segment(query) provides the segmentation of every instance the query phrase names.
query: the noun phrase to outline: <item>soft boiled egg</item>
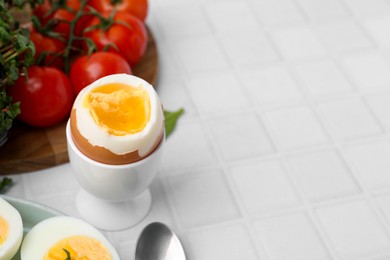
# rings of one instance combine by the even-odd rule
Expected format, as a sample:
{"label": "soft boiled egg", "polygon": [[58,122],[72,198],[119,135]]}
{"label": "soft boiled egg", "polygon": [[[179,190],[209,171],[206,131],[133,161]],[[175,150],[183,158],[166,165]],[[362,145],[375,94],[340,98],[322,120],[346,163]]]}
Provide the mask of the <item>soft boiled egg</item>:
{"label": "soft boiled egg", "polygon": [[76,98],[73,107],[70,118],[70,125],[73,141],[78,149],[86,156],[93,160],[107,164],[126,164],[138,161],[150,155],[156,148],[162,140],[164,133],[164,114],[160,100],[155,90],[149,83],[138,77],[126,74],[114,74],[99,79],[83,89]]}
{"label": "soft boiled egg", "polygon": [[21,260],[61,260],[65,259],[80,260],[84,259],[105,260],[118,260],[120,259],[115,249],[105,237],[96,228],[82,220],[73,217],[65,216],[57,216],[42,221],[36,225],[28,232],[23,241],[21,248]]}
{"label": "soft boiled egg", "polygon": [[0,260],[7,260],[12,259],[17,252],[21,244],[23,236],[23,224],[21,216],[19,212],[10,204],[6,201],[0,197]]}

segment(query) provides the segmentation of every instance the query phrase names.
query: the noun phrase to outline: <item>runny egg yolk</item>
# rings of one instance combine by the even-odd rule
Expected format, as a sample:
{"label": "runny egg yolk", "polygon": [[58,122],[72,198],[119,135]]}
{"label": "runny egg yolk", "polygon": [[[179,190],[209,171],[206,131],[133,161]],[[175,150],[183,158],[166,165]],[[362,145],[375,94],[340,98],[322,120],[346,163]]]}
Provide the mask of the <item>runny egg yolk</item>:
{"label": "runny egg yolk", "polygon": [[0,246],[4,243],[8,236],[9,229],[7,221],[1,217],[0,218]]}
{"label": "runny egg yolk", "polygon": [[109,134],[117,136],[123,136],[129,134],[134,134],[143,130],[149,121],[150,117],[150,101],[149,96],[146,90],[121,83],[110,83],[93,89],[83,98],[83,106],[89,110],[93,119],[98,126],[105,130]]}
{"label": "runny egg yolk", "polygon": [[49,250],[45,256],[43,260],[62,260],[66,259],[79,260],[110,260],[111,256],[108,250],[97,240],[89,237],[83,236],[72,236],[59,241],[53,246]]}

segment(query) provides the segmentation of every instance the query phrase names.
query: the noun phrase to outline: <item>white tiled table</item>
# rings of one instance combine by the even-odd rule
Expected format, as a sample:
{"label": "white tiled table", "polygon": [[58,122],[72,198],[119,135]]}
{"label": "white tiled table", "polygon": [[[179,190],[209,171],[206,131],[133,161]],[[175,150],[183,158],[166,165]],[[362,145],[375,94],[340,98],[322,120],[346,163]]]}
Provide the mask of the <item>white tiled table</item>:
{"label": "white tiled table", "polygon": [[[137,235],[146,224],[153,221],[164,221],[177,232],[184,245],[189,260],[281,260],[364,259],[379,260],[390,259],[390,0],[151,0],[148,23],[156,38],[161,59],[158,90],[166,109],[175,110],[183,106],[187,112],[180,120],[176,130],[167,141],[162,168],[152,186],[153,204],[150,214],[139,225],[127,231],[106,233],[124,260],[132,258]],[[74,216],[79,216],[74,203],[75,195],[79,187],[72,175],[69,163],[38,172],[12,176],[17,184],[9,190],[8,195],[32,199]]]}

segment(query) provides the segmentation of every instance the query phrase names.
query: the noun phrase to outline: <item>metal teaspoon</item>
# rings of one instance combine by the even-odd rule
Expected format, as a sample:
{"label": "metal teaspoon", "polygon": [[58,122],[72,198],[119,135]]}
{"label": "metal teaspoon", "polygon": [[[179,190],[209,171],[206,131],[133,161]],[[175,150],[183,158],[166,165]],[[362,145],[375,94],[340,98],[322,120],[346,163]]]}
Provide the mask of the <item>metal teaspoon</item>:
{"label": "metal teaspoon", "polygon": [[173,233],[169,227],[162,223],[158,222],[153,222],[146,226],[141,232],[138,238],[135,254],[135,260],[186,260],[185,254],[182,246],[177,236]]}

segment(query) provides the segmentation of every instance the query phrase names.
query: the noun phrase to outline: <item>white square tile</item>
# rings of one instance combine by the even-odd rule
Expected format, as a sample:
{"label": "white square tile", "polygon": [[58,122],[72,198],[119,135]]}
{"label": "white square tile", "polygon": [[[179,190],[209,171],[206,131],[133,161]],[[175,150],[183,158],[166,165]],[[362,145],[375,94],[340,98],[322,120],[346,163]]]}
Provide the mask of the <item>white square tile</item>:
{"label": "white square tile", "polygon": [[325,260],[331,259],[331,257],[320,238],[318,233],[306,214],[298,213],[294,214],[274,217],[266,219],[257,220],[254,224],[257,236],[264,246],[269,257],[274,260]]}
{"label": "white square tile", "polygon": [[390,239],[384,228],[370,206],[364,201],[354,201],[349,203],[320,208],[317,210],[318,216],[325,232],[329,238],[333,246],[336,250],[341,259],[357,259],[364,256],[368,256],[372,254],[378,254],[390,251]]}
{"label": "white square tile", "polygon": [[327,60],[322,60],[320,61],[310,62],[297,65],[295,68],[297,75],[311,94],[316,97],[326,96],[334,94],[351,92],[353,88],[346,78],[342,72],[333,61]]}
{"label": "white square tile", "polygon": [[240,199],[245,207],[246,211],[250,214],[263,213],[268,213],[274,210],[278,210],[299,205],[300,201],[294,188],[282,164],[279,161],[274,160],[270,161],[263,161],[230,167],[230,170],[233,182],[238,192]]}
{"label": "white square tile", "polygon": [[363,21],[363,25],[364,25],[366,29],[375,41],[375,42],[381,46],[385,47],[389,47],[390,45],[390,35],[389,37],[388,32],[390,29],[390,17],[388,16],[380,16]]}
{"label": "white square tile", "polygon": [[298,2],[306,12],[312,20],[316,21],[325,20],[329,20],[349,16],[347,11],[339,0],[298,0]]}
{"label": "white square tile", "polygon": [[228,57],[232,64],[239,66],[258,64],[279,60],[277,54],[267,38],[262,32],[258,30],[254,31],[244,31],[240,30],[234,33],[236,34],[232,37],[231,33],[220,35],[222,36],[218,37],[223,49]]}
{"label": "white square tile", "polygon": [[192,98],[188,92],[184,82],[182,80],[172,79],[164,80],[166,79],[159,79],[158,86],[156,89],[161,100],[163,106],[165,110],[171,111],[175,111],[180,108],[184,108],[186,116],[193,116],[197,114]]}
{"label": "white square tile", "polygon": [[297,22],[304,22],[304,17],[295,3],[290,0],[275,0],[271,1],[265,0],[259,0],[257,1],[253,1],[252,5],[253,9],[262,23],[266,25],[276,25],[289,24]]}
{"label": "white square tile", "polygon": [[[204,9],[211,24],[215,32],[220,33],[231,33],[232,31],[237,32],[247,30],[254,30],[259,29],[259,25],[249,6],[246,2],[240,1],[225,1],[223,2],[211,2],[204,6]],[[237,22],[236,19],[232,19],[232,17],[240,17],[240,22]]]}
{"label": "white square tile", "polygon": [[60,194],[64,192],[74,191],[73,192],[78,191],[80,187],[73,175],[73,170],[70,166],[66,167],[66,165],[55,166],[57,167],[54,175],[50,170],[51,169],[46,169],[34,172],[34,174],[28,174],[24,175],[24,183],[28,183],[30,194],[28,195],[35,197],[47,196],[47,194]]}
{"label": "white square tile", "polygon": [[[29,184],[28,180],[24,181],[24,175],[27,175],[32,173],[28,173],[26,174],[19,174],[15,175],[15,174],[7,176],[2,176],[1,175],[0,180],[5,177],[11,178],[12,179],[12,183],[11,186],[2,191],[7,195],[9,196],[22,197],[29,197],[27,196],[26,195],[26,188],[29,190],[31,190],[26,186]],[[30,194],[30,193],[28,190],[28,194]]]}
{"label": "white square tile", "polygon": [[347,154],[350,159],[352,163],[356,168],[359,177],[369,189],[373,190],[377,189],[390,188],[390,159],[390,144],[388,140],[384,141],[381,141],[366,143],[350,146],[346,148]]}
{"label": "white square tile", "polygon": [[369,106],[375,115],[384,127],[388,130],[390,130],[390,93],[380,93],[382,94],[378,94],[367,96],[366,95],[366,100]]}
{"label": "white square tile", "polygon": [[199,5],[195,4],[186,4],[180,3],[178,4],[170,4],[162,5],[155,9],[153,13],[154,19],[156,19],[159,27],[167,38],[180,36],[184,36],[206,34],[211,34],[212,31],[210,26],[207,21],[206,16],[202,11]]}
{"label": "white square tile", "polygon": [[204,129],[198,120],[186,120],[186,118],[180,118],[173,133],[170,135],[165,144],[162,165],[163,174],[170,174],[187,169],[192,169],[196,167],[201,167],[213,165],[217,164],[217,157]]}
{"label": "white square tile", "polygon": [[177,4],[179,3],[184,4],[182,3],[187,4],[192,4],[199,3],[199,1],[195,0],[151,0],[148,2],[155,3],[159,6],[163,5],[163,6],[167,4]]}
{"label": "white square tile", "polygon": [[[171,50],[170,48],[170,44],[165,40],[161,37],[157,38],[157,35],[155,39],[159,39],[158,46],[158,69],[159,81],[161,77],[162,79],[176,77],[179,73],[179,64],[177,56],[172,53],[176,50]],[[157,84],[158,85],[160,84],[160,80]]]}
{"label": "white square tile", "polygon": [[309,200],[314,202],[327,199],[332,199],[345,196],[353,195],[362,191],[360,189],[341,156],[336,150],[324,150],[321,151],[304,154],[293,156],[288,158],[289,163],[302,188],[305,195]]}
{"label": "white square tile", "polygon": [[243,114],[227,117],[213,118],[209,123],[211,130],[213,139],[217,145],[224,159],[228,161],[265,155],[276,152],[263,125],[257,116],[253,114]]}
{"label": "white square tile", "polygon": [[[151,31],[154,39],[159,39],[163,40],[165,37],[163,30],[164,29],[160,29],[160,24],[157,18],[157,16],[151,15],[147,15],[146,20],[145,18],[145,23]],[[156,10],[160,7],[154,8],[151,7],[153,5],[149,5],[150,7],[149,9],[150,11],[156,9]]]}
{"label": "white square tile", "polygon": [[373,260],[388,260],[390,255],[388,254],[383,256],[377,256],[371,257],[368,259]]}
{"label": "white square tile", "polygon": [[382,129],[375,120],[365,104],[360,99],[344,99],[342,100],[336,100],[320,103],[319,107],[334,133],[337,138],[347,140],[374,135],[382,133]]}
{"label": "white square tile", "polygon": [[273,135],[275,135],[283,148],[289,149],[317,145],[325,144],[329,142],[329,138],[316,116],[310,108],[305,106],[300,106],[283,109],[267,111],[265,115]]}
{"label": "white square tile", "polygon": [[166,188],[166,192],[171,199],[173,208],[181,225],[186,228],[191,228],[218,223],[239,218],[240,214],[236,205],[227,181],[223,173],[218,170],[209,170],[201,172],[199,171],[169,177],[165,180],[167,184]]}
{"label": "white square tile", "polygon": [[186,256],[190,259],[195,259],[210,260],[214,259],[233,260],[241,259],[250,260],[255,260],[259,259],[255,249],[248,233],[244,226],[238,225],[230,225],[232,226],[214,227],[193,231],[188,233],[183,240],[184,245],[186,249]]}
{"label": "white square tile", "polygon": [[368,0],[370,1],[364,0],[344,0],[355,14],[361,17],[366,16],[376,16],[380,14],[385,14],[390,12],[390,7],[387,0]]}
{"label": "white square tile", "polygon": [[320,38],[331,51],[336,52],[341,52],[357,50],[372,47],[372,44],[355,22],[349,20],[345,21],[341,21],[322,24],[316,27],[316,31],[317,31]]}
{"label": "white square tile", "polygon": [[283,29],[278,31],[274,30],[272,33],[272,36],[278,48],[286,59],[296,60],[297,59],[304,59],[324,57],[327,54],[317,37],[309,27],[298,27],[296,28]]}
{"label": "white square tile", "polygon": [[244,83],[254,103],[264,107],[277,104],[284,104],[288,102],[296,102],[302,100],[303,96],[299,88],[288,70],[282,66],[267,66],[267,68],[257,69],[250,70],[243,72]]}
{"label": "white square tile", "polygon": [[176,51],[175,55],[178,55],[180,61],[186,72],[189,74],[208,71],[221,69],[225,69],[229,67],[229,63],[223,52],[221,48],[217,42],[214,37],[209,37],[188,37],[181,39],[173,40],[169,43],[172,45],[172,49]]}
{"label": "white square tile", "polygon": [[387,220],[387,222],[390,222],[390,194],[386,194],[384,195],[380,195],[375,197],[375,201],[378,206],[385,216]]}
{"label": "white square tile", "polygon": [[204,76],[190,77],[188,90],[193,98],[200,114],[211,114],[226,113],[238,111],[247,110],[251,107],[250,103],[244,92],[242,91],[241,84],[235,75],[232,71],[221,73],[216,73]]}
{"label": "white square tile", "polygon": [[352,56],[345,57],[342,61],[344,65],[346,70],[350,75],[360,89],[370,90],[385,87],[390,85],[390,66],[387,60],[383,56],[378,53],[374,52],[370,53],[363,53]]}

